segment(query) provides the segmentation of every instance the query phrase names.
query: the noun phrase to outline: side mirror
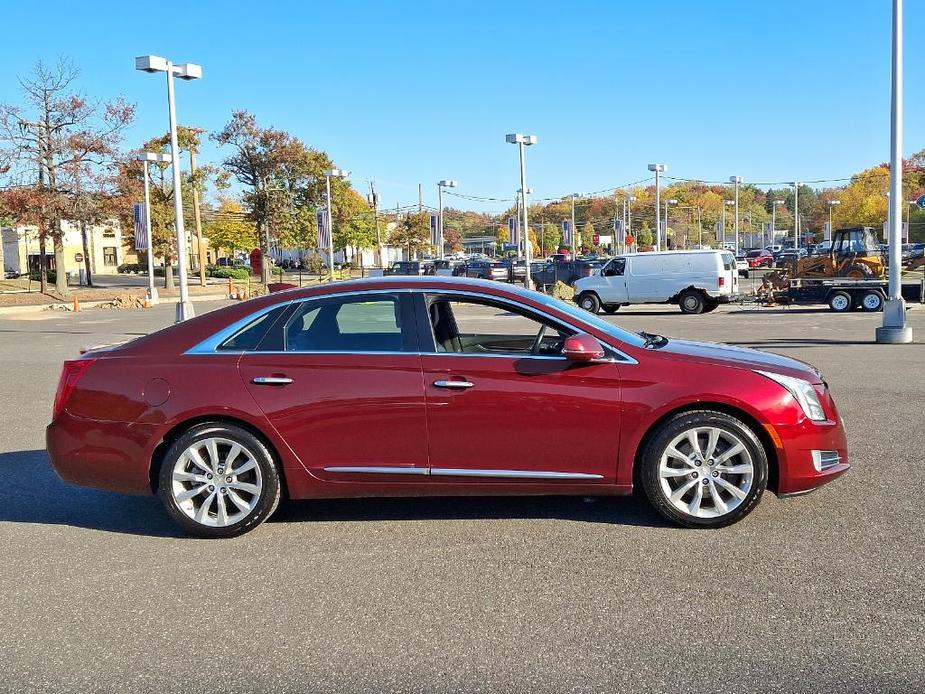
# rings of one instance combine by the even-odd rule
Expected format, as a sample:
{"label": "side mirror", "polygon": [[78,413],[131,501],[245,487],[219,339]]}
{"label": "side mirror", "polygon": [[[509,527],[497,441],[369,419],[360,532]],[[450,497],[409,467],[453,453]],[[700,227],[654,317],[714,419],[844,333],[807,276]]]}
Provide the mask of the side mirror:
{"label": "side mirror", "polygon": [[562,352],[566,359],[575,362],[585,363],[604,358],[605,354],[604,348],[598,340],[589,334],[584,333],[580,333],[575,335],[567,337],[564,342]]}

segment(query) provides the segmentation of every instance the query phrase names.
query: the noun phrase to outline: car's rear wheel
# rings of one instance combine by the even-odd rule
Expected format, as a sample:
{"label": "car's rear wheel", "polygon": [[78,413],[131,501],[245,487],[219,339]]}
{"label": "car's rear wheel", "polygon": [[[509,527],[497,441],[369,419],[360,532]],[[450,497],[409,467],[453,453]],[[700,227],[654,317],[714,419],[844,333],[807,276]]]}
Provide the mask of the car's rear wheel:
{"label": "car's rear wheel", "polygon": [[579,307],[596,315],[600,310],[601,305],[598,296],[592,293],[586,293],[579,296],[578,301]]}
{"label": "car's rear wheel", "polygon": [[158,493],[168,513],[175,522],[191,534],[207,538],[221,538],[239,535],[256,527],[274,512],[279,502],[281,488],[278,469],[266,445],[251,433],[237,426],[221,423],[205,423],[192,428],[181,436],[168,450],[160,471]]}
{"label": "car's rear wheel", "polygon": [[743,518],[757,505],[767,484],[768,460],[763,446],[751,428],[735,417],[718,411],[700,410],[680,414],[664,422],[649,439],[640,459],[640,475],[646,495],[657,511],[677,524],[695,528],[715,528],[729,525]]}
{"label": "car's rear wheel", "polygon": [[703,309],[703,313],[708,313],[713,311],[718,308],[719,304],[715,302],[709,302],[705,304]]}
{"label": "car's rear wheel", "polygon": [[620,308],[620,304],[610,304],[603,307],[605,313],[609,315],[615,314]]}

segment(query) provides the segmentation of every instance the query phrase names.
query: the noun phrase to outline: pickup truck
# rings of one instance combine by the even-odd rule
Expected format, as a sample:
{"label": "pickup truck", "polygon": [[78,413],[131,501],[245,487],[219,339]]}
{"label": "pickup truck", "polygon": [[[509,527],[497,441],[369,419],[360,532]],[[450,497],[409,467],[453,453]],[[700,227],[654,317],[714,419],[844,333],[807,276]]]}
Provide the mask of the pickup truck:
{"label": "pickup truck", "polygon": [[551,287],[559,281],[572,285],[580,278],[591,276],[602,267],[602,263],[598,261],[567,261],[561,262],[533,263],[531,271],[531,275],[534,282],[538,287]]}

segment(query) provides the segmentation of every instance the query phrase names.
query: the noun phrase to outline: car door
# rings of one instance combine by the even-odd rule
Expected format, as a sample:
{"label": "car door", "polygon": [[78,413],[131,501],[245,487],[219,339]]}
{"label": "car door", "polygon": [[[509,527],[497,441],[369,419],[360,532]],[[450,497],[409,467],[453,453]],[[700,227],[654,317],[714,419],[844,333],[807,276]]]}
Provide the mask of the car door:
{"label": "car door", "polygon": [[615,258],[610,261],[601,269],[599,277],[600,283],[599,295],[604,303],[626,303],[628,298],[625,275],[626,258]]}
{"label": "car door", "polygon": [[367,292],[310,299],[294,303],[255,350],[244,353],[239,362],[239,372],[248,390],[269,421],[307,469],[320,478],[357,474],[426,474],[427,459],[426,426],[420,359],[417,353],[416,336],[407,292]]}
{"label": "car door", "polygon": [[418,313],[427,416],[432,480],[450,478],[490,482],[507,481],[567,480],[585,482],[612,481],[615,476],[620,430],[621,412],[618,366],[612,362],[578,365],[561,356],[562,340],[576,330],[506,300],[472,294],[436,293],[419,297]]}

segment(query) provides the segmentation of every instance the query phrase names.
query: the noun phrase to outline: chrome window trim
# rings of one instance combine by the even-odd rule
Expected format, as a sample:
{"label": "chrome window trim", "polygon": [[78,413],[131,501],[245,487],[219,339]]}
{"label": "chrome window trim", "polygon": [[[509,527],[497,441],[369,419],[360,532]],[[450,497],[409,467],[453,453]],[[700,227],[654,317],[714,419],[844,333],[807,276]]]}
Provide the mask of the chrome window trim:
{"label": "chrome window trim", "polygon": [[[403,287],[388,289],[370,289],[328,293],[278,302],[264,307],[253,312],[217,332],[185,351],[183,355],[233,355],[254,354],[308,354],[331,355],[339,354],[445,356],[531,359],[542,360],[567,360],[564,356],[530,355],[519,353],[483,354],[425,351],[302,351],[218,350],[221,344],[262,316],[278,308],[328,298],[375,294],[419,293],[424,294],[455,294],[504,303],[546,316],[553,322],[567,325],[574,329],[585,332],[589,326],[582,326],[549,314],[531,306],[525,306],[508,298],[469,290],[428,287],[414,288]],[[610,349],[617,353],[620,359],[608,359],[610,363],[630,365],[637,365],[638,361],[607,341],[601,341]]]}
{"label": "chrome window trim", "polygon": [[598,480],[603,478],[601,474],[551,471],[540,471],[493,469],[443,468],[426,468],[375,466],[330,466],[324,468],[324,472],[339,473],[376,474],[394,474],[424,476],[459,477],[478,477],[532,479],[557,479]]}

